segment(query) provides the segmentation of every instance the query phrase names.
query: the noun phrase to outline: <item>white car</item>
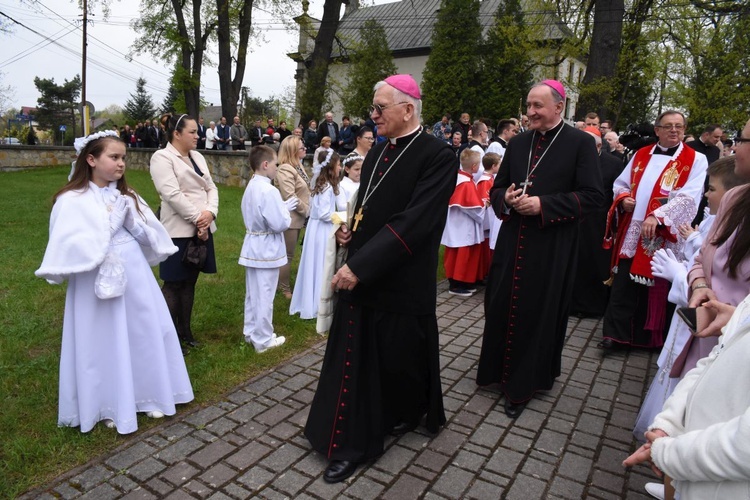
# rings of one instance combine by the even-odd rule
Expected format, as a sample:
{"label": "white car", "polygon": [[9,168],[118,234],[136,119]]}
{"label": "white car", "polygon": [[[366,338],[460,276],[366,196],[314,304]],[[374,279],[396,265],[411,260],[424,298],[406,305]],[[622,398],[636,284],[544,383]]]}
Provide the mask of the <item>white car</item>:
{"label": "white car", "polygon": [[10,138],[3,138],[1,142],[4,145],[20,145],[22,144],[20,140],[16,138],[12,137],[8,137]]}

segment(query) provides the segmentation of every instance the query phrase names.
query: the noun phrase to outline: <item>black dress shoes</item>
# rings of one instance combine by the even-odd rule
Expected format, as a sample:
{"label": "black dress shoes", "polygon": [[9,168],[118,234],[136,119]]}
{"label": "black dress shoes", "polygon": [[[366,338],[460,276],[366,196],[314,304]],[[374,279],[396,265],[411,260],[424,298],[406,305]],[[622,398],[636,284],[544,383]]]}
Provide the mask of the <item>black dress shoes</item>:
{"label": "black dress shoes", "polygon": [[615,347],[614,342],[609,338],[605,338],[597,344],[597,347],[601,349],[608,350],[613,350]]}
{"label": "black dress shoes", "polygon": [[323,478],[328,483],[337,483],[343,481],[352,475],[355,471],[358,465],[358,462],[338,460],[332,460],[326,469]]}
{"label": "black dress shoes", "polygon": [[400,422],[391,430],[390,434],[393,436],[399,437],[403,435],[416,429],[419,423]]}
{"label": "black dress shoes", "polygon": [[527,403],[526,402],[522,403],[515,404],[510,401],[506,398],[504,405],[504,409],[506,416],[512,419],[516,419],[521,415],[525,408]]}

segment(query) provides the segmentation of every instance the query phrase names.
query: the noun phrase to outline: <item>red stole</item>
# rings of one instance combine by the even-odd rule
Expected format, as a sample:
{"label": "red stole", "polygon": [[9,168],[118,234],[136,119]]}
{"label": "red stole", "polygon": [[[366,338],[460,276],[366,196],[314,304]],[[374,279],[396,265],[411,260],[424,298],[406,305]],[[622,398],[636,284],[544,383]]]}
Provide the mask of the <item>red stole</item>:
{"label": "red stole", "polygon": [[[695,158],[695,151],[691,148],[683,145],[680,154],[667,163],[653,187],[649,200],[644,220],[657,209],[668,203],[670,194],[676,190],[682,188],[688,180]],[[675,242],[676,238],[666,226],[660,225],[657,229],[655,237],[651,239],[640,238],[631,266],[631,279],[643,284],[653,285],[654,279],[651,269],[651,260],[653,255],[658,249],[663,248],[667,241]],[[628,196],[635,198],[644,172],[650,162],[654,146],[642,148],[637,151],[633,161],[633,166],[631,170],[631,193],[618,196],[609,211],[607,221],[607,231],[603,245],[606,249],[612,247],[612,234],[611,225],[615,210],[622,199]],[[632,213],[626,213],[618,223],[617,237],[614,242],[617,250],[613,256],[613,264],[627,256],[620,254],[625,234],[632,218]]]}

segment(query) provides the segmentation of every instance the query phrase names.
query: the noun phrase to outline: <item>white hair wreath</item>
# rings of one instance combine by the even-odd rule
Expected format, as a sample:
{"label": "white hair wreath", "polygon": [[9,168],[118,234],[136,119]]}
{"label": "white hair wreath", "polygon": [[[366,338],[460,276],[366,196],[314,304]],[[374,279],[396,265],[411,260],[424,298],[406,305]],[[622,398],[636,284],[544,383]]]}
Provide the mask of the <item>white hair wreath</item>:
{"label": "white hair wreath", "polygon": [[84,137],[79,137],[74,140],[74,147],[78,156],[84,148],[89,142],[105,137],[110,136],[119,138],[119,135],[113,130],[105,130],[103,131],[97,132]]}
{"label": "white hair wreath", "polygon": [[344,166],[346,166],[350,163],[352,163],[358,161],[363,161],[364,157],[360,155],[354,155],[352,156],[347,156],[342,162]]}
{"label": "white hair wreath", "polygon": [[328,148],[328,153],[324,161],[320,163],[320,167],[321,169],[327,166],[329,163],[334,152],[333,148]]}

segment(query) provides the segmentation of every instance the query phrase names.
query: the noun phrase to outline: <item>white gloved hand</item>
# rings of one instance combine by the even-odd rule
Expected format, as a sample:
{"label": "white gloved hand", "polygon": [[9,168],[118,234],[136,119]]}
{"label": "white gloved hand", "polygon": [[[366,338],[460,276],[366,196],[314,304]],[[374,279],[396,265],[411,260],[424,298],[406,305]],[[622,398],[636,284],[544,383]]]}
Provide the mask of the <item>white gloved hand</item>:
{"label": "white gloved hand", "polygon": [[685,265],[678,260],[671,249],[659,249],[654,255],[652,259],[651,266],[653,275],[667,280],[673,282],[676,276],[678,276],[685,271]]}
{"label": "white gloved hand", "polygon": [[297,208],[299,204],[299,199],[295,196],[293,196],[284,201],[284,203],[288,211],[292,212],[293,211]]}
{"label": "white gloved hand", "polygon": [[127,208],[123,223],[123,227],[127,230],[131,232],[133,231],[136,225],[136,218],[138,215],[136,210],[134,201],[132,198],[123,196],[123,198],[126,198]]}
{"label": "white gloved hand", "polygon": [[124,196],[118,196],[115,202],[113,203],[109,218],[111,234],[115,234],[123,225],[126,216],[129,211],[127,201]]}

